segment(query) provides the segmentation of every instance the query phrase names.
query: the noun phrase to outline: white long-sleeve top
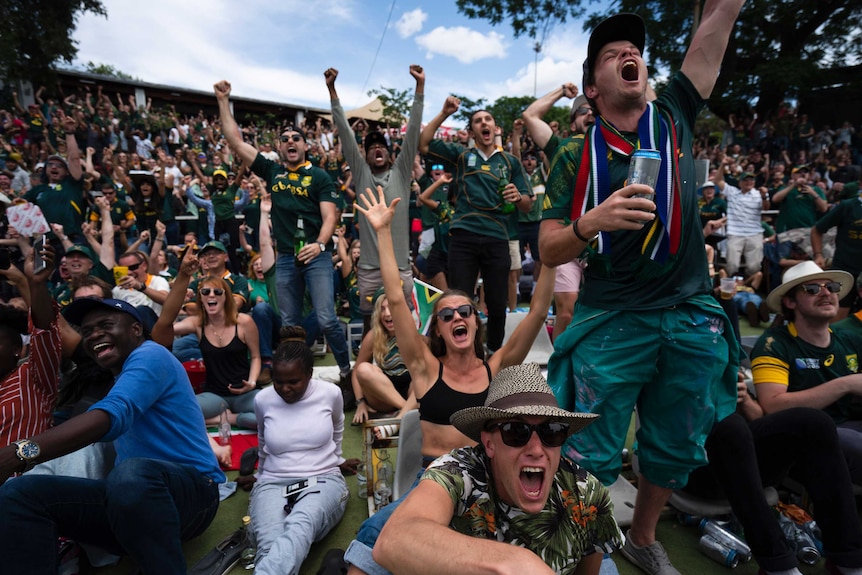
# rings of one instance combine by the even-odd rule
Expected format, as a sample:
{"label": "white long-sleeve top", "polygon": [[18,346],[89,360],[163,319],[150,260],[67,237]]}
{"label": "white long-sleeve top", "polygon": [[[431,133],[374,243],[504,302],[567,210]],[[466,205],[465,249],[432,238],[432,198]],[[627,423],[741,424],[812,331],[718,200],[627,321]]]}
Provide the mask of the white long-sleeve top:
{"label": "white long-sleeve top", "polygon": [[258,424],[259,454],[258,480],[275,481],[290,478],[301,478],[320,475],[336,471],[344,459],[342,455],[342,441],[344,426],[343,401],[341,391],[335,384],[312,378],[301,400],[292,404],[286,403],[276,392],[273,385],[263,390],[255,396],[255,412]]}

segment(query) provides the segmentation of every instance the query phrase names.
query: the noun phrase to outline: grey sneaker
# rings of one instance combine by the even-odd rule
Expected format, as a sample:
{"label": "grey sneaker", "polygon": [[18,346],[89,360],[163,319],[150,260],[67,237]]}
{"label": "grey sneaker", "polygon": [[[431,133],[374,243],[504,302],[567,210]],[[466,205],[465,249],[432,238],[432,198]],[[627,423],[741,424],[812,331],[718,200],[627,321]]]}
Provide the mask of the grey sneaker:
{"label": "grey sneaker", "polygon": [[626,532],[626,542],[620,551],[629,561],[642,570],[650,575],[681,575],[679,571],[674,568],[661,544],[657,541],[645,547],[637,547],[632,541],[630,535],[630,530]]}

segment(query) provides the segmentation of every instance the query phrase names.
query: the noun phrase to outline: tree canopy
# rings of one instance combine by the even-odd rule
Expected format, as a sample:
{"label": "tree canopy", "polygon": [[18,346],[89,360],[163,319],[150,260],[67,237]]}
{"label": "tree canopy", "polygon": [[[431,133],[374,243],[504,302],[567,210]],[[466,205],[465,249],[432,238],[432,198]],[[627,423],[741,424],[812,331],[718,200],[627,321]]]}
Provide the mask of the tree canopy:
{"label": "tree canopy", "polygon": [[8,80],[31,80],[35,85],[49,83],[54,77],[53,67],[60,59],[70,64],[77,54],[76,42],[71,38],[78,18],[84,11],[106,17],[107,13],[101,0],[4,0],[4,13],[3,40],[0,44],[0,76]]}
{"label": "tree canopy", "polygon": [[[803,98],[807,91],[838,82],[844,82],[846,89],[860,90],[860,74],[851,77],[833,72],[849,68],[862,57],[862,31],[858,25],[862,14],[862,3],[856,0],[748,0],[742,10],[728,48],[710,105],[721,116],[754,103],[758,112],[764,115],[778,109],[781,100]],[[508,22],[516,36],[544,37],[554,25],[586,16],[585,31],[589,30],[603,18],[618,12],[635,12],[644,18],[647,29],[647,54],[651,72],[679,69],[705,0],[618,0],[611,5],[611,11],[586,10],[592,0],[572,0],[562,3],[545,0],[455,0],[459,11],[470,18],[482,19],[496,25]]]}

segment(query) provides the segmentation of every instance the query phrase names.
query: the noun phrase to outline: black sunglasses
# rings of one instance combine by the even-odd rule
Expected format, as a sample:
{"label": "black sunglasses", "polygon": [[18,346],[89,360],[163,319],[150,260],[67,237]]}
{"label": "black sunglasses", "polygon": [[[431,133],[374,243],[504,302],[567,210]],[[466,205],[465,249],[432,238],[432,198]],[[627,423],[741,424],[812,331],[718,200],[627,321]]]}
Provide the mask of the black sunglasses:
{"label": "black sunglasses", "polygon": [[534,425],[518,421],[492,424],[485,431],[489,431],[495,428],[500,430],[501,439],[505,445],[512,447],[524,447],[530,440],[534,430],[542,443],[548,447],[561,447],[569,435],[569,424],[557,422],[546,422]]}
{"label": "black sunglasses", "polygon": [[137,263],[126,266],[127,267],[129,271],[135,271],[142,265],[142,261]]}
{"label": "black sunglasses", "polygon": [[799,287],[809,295],[818,295],[824,287],[831,293],[839,293],[842,287],[840,282],[833,281],[822,284],[804,284]]}
{"label": "black sunglasses", "polygon": [[469,304],[464,304],[455,308],[443,308],[436,313],[439,320],[445,323],[453,321],[456,310],[463,320],[472,316],[474,311],[473,307]]}
{"label": "black sunglasses", "polygon": [[285,143],[290,141],[297,142],[303,141],[304,138],[300,135],[296,134],[291,134],[293,135],[282,135],[280,138],[281,142]]}
{"label": "black sunglasses", "polygon": [[220,288],[211,288],[205,287],[200,289],[200,293],[204,296],[209,296],[211,292],[218,296],[222,296],[226,292]]}
{"label": "black sunglasses", "polygon": [[576,109],[575,114],[577,116],[581,116],[586,115],[592,112],[592,108],[588,107],[580,107]]}

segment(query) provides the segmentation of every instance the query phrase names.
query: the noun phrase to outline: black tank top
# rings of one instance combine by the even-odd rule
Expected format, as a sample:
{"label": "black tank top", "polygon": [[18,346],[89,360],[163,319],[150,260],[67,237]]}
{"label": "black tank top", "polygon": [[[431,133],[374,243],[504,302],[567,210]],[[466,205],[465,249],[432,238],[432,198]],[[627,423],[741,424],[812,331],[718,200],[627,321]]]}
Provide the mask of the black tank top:
{"label": "black tank top", "polygon": [[206,368],[206,381],[203,390],[220,395],[231,395],[228,389],[231,382],[239,383],[244,379],[248,378],[250,365],[248,357],[248,348],[238,335],[238,325],[235,325],[234,337],[227,346],[219,348],[212,345],[207,338],[203,326],[201,332],[200,349]]}
{"label": "black tank top", "polygon": [[[439,371],[438,378],[432,386],[419,401],[420,420],[442,425],[451,425],[450,418],[452,414],[464,408],[483,406],[488,392],[487,388],[481,392],[473,394],[457,391],[448,386],[443,379],[443,365],[441,361]],[[487,374],[489,384],[492,377],[490,367],[483,361]]]}

